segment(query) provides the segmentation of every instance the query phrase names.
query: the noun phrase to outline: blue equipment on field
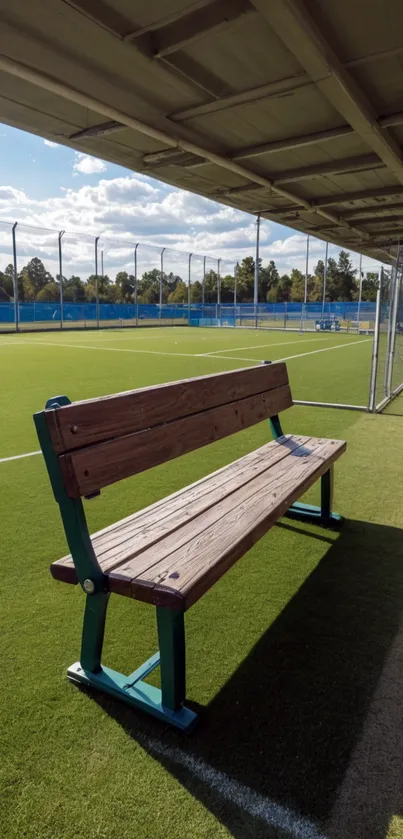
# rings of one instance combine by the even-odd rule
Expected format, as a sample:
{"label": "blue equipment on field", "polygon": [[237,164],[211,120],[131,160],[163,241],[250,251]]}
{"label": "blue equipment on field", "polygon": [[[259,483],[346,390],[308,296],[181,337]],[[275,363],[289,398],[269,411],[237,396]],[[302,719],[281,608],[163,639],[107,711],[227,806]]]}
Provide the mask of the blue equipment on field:
{"label": "blue equipment on field", "polygon": [[315,320],[315,327],[316,331],[334,331],[332,332],[340,331],[340,322],[337,320],[324,319],[320,320]]}

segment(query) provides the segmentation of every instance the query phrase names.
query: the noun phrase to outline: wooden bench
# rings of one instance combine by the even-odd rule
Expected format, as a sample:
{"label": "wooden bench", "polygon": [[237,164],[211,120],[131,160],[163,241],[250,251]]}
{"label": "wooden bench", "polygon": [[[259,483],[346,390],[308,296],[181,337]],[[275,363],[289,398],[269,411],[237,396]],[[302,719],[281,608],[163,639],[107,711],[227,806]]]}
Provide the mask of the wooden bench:
{"label": "wooden bench", "polygon": [[[185,654],[184,613],[284,514],[329,525],[341,521],[332,511],[332,464],[347,448],[342,441],[283,435],[278,414],[293,404],[285,363],[265,364],[250,368],[186,380],[71,404],[66,396],[52,398],[34,419],[55,497],[58,502],[71,555],[53,563],[50,573],[60,581],[82,585],[86,598],[80,661],[68,669],[68,677],[73,681],[91,685],[186,730],[197,716],[185,706]],[[96,496],[102,488],[270,418],[274,440],[253,452],[167,498],[89,537],[82,499]],[[107,606],[111,591],[155,605],[160,651],[127,677],[100,664]],[[321,477],[321,503],[318,508],[296,502],[303,493]],[[160,665],[161,691],[143,680],[156,666]]]}

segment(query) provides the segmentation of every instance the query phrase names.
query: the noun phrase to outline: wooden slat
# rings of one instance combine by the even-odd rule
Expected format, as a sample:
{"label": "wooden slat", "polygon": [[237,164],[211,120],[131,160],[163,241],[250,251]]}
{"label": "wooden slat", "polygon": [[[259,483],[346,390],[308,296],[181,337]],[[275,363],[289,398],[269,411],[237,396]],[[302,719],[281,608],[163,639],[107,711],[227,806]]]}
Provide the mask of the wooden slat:
{"label": "wooden slat", "polygon": [[[287,369],[283,362],[270,365],[259,365],[255,367],[195,378],[80,402],[54,410],[49,410],[45,414],[54,450],[57,454],[132,433],[244,398],[288,385]],[[287,408],[292,405],[290,390]]]}
{"label": "wooden slat", "polygon": [[278,388],[273,389],[224,405],[179,419],[172,422],[118,438],[96,445],[85,447],[59,457],[65,485],[68,495],[73,498],[87,495],[107,485],[170,460],[255,424],[290,406],[290,392],[288,384]]}
{"label": "wooden slat", "polygon": [[[309,443],[310,437],[284,436],[280,442],[273,441],[172,495],[100,531],[92,536],[92,543],[99,563],[105,574],[120,565],[124,564],[144,550],[159,542],[168,535],[194,519],[203,512],[287,456],[290,451]],[[78,582],[72,558],[69,556],[55,562],[51,567],[52,575],[57,579],[74,584]]]}
{"label": "wooden slat", "polygon": [[195,522],[185,526],[165,539],[155,548],[144,552],[137,558],[111,572],[108,577],[110,590],[133,597],[162,606],[188,608],[247,551],[330,466],[345,451],[346,445],[343,441],[311,440],[304,450],[298,449],[245,485],[198,517]]}

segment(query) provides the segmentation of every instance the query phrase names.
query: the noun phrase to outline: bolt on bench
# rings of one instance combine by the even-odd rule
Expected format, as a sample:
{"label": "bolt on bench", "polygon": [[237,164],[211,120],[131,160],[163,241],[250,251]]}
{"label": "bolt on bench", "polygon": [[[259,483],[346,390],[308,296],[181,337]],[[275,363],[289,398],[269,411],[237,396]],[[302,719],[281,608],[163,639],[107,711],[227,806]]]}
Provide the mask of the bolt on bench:
{"label": "bolt on bench", "polygon": [[[55,498],[59,506],[71,555],[51,564],[53,578],[82,586],[86,597],[80,661],[68,668],[68,678],[101,690],[184,730],[193,725],[197,715],[185,706],[185,650],[184,613],[285,514],[298,519],[310,520],[327,526],[341,521],[331,510],[334,461],[346,450],[346,442],[282,434],[278,413],[293,405],[285,363],[266,364],[260,366],[161,385],[71,404],[65,396],[52,398],[34,418]],[[97,496],[102,488],[270,418],[275,440],[163,500],[90,536],[81,499]],[[128,676],[100,665],[107,607],[111,592],[156,605],[159,652]],[[299,497],[321,477],[321,504],[319,508],[299,503]],[[159,664],[161,680],[161,691],[143,680]]]}

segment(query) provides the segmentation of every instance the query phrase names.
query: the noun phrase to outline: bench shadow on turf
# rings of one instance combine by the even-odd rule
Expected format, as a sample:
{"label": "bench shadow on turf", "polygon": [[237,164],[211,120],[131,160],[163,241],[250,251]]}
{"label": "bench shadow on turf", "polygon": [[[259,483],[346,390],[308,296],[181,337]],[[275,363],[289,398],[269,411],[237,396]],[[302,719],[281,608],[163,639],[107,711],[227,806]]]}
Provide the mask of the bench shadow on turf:
{"label": "bench shadow on turf", "polygon": [[[359,521],[348,521],[321,561],[210,704],[201,710],[200,725],[186,738],[94,692],[89,695],[109,713],[225,826],[235,839],[264,839],[296,837],[339,839],[385,839],[392,816],[403,815],[403,756],[402,733],[403,668],[398,651],[403,649],[403,530]],[[314,824],[305,831],[276,810],[273,816],[275,827],[262,814],[262,800],[287,808]],[[301,529],[301,538],[310,539],[313,535]],[[280,527],[295,527],[284,523]]]}

